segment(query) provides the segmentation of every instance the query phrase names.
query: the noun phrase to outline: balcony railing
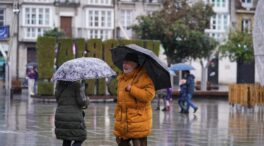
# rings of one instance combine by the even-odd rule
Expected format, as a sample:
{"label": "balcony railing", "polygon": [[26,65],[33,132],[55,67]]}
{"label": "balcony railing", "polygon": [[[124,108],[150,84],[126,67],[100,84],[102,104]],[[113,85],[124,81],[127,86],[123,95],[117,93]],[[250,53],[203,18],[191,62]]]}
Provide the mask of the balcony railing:
{"label": "balcony railing", "polygon": [[76,7],[80,6],[80,0],[55,0],[54,5],[60,7]]}

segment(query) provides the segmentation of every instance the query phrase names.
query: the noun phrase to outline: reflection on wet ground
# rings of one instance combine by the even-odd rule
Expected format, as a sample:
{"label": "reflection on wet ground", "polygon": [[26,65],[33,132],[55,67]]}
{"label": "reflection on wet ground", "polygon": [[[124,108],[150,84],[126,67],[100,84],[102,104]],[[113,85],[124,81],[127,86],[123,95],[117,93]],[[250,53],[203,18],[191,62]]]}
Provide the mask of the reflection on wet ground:
{"label": "reflection on wet ground", "polygon": [[[226,100],[212,99],[207,100],[199,98],[194,100],[197,104],[199,108],[196,114],[190,113],[189,115],[185,115],[178,113],[178,107],[175,100],[173,103],[173,107],[170,112],[154,111],[153,120],[153,129],[152,133],[148,138],[148,145],[151,146],[262,146],[264,143],[264,109],[258,107],[253,110],[248,110],[241,108],[231,108],[228,104]],[[54,133],[54,115],[56,104],[54,103],[36,102],[28,101],[27,96],[25,95],[14,97],[13,101],[3,96],[0,97],[0,146],[54,146],[61,145],[61,141],[56,139]],[[115,139],[112,133],[113,125],[113,113],[115,103],[109,102],[105,103],[92,103],[86,111],[86,121],[88,136],[83,146],[116,146]],[[153,109],[157,106],[154,100]]]}

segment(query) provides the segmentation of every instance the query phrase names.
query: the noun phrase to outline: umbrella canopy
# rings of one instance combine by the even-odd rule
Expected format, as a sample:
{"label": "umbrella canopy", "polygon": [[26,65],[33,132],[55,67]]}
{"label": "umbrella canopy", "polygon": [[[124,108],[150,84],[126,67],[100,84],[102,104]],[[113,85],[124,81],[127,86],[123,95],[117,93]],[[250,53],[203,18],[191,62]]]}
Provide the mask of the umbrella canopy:
{"label": "umbrella canopy", "polygon": [[190,66],[192,65],[181,63],[177,63],[179,64],[173,64],[170,68],[170,70],[177,71],[190,70],[194,70],[194,67]]}
{"label": "umbrella canopy", "polygon": [[112,49],[111,50],[113,63],[119,68],[122,70],[122,68],[123,60],[128,53],[132,53],[137,54],[139,64],[145,68],[148,74],[152,80],[154,84],[156,90],[167,88],[170,88],[171,86],[170,78],[170,74],[168,70],[166,65],[162,63],[158,57],[151,51],[134,44],[130,44],[130,45],[123,46],[119,46]]}
{"label": "umbrella canopy", "polygon": [[73,59],[66,62],[62,64],[54,74],[52,80],[74,81],[90,79],[95,79],[113,76],[114,75],[116,75],[116,73],[111,69],[109,65],[102,60],[97,58],[87,57],[83,57],[81,58]]}
{"label": "umbrella canopy", "polygon": [[38,66],[36,62],[31,62],[27,64],[26,65],[27,68],[33,67],[37,67]]}
{"label": "umbrella canopy", "polygon": [[177,74],[175,72],[170,69],[169,68],[170,75],[175,76]]}

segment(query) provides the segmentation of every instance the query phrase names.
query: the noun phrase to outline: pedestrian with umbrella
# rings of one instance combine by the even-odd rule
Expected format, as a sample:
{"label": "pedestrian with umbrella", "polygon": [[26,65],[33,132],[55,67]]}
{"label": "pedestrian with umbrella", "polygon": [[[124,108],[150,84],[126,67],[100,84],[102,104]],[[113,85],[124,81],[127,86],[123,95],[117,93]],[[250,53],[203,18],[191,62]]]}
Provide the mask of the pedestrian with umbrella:
{"label": "pedestrian with umbrella", "polygon": [[85,113],[83,110],[87,108],[89,99],[85,95],[84,86],[81,82],[88,79],[95,79],[113,76],[117,74],[102,60],[95,58],[82,57],[76,59],[70,60],[62,64],[54,74],[52,80],[57,82],[56,87],[55,94],[57,105],[55,116],[55,132],[57,139],[63,140],[63,146],[80,146],[86,139],[87,135],[85,123],[84,119]]}
{"label": "pedestrian with umbrella", "polygon": [[169,72],[166,67],[158,58],[153,52],[139,46],[132,44],[131,45],[121,46],[111,49],[112,59],[115,65],[123,71],[118,77],[117,99],[117,103],[115,107],[115,118],[114,129],[113,133],[116,137],[116,141],[119,146],[131,146],[130,142],[131,140],[134,146],[147,146],[147,136],[151,133],[152,125],[152,111],[151,102],[155,94],[155,90],[171,87],[170,76]]}
{"label": "pedestrian with umbrella", "polygon": [[[180,93],[178,103],[181,109],[180,113],[183,113],[188,114],[189,112],[189,108],[192,107],[194,111],[194,114],[198,109],[198,107],[192,102],[192,98],[194,90],[194,82],[195,76],[190,73],[190,70],[194,70],[194,66],[193,68],[191,65],[183,63],[176,63],[178,64],[173,64],[170,68],[170,70],[175,71],[182,71],[183,75],[184,82],[180,83]],[[184,102],[186,102],[186,108],[184,108]]]}

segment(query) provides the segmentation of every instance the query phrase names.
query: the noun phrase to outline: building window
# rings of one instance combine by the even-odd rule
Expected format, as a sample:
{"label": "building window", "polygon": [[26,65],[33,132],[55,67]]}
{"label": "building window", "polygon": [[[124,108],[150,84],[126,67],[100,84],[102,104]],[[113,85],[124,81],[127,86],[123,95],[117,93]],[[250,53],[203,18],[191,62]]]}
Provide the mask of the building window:
{"label": "building window", "polygon": [[226,2],[228,1],[225,0],[211,0],[211,5],[212,3],[213,7],[225,7],[226,6]]}
{"label": "building window", "polygon": [[[45,8],[45,11],[44,8],[25,8],[25,24],[28,25],[38,26],[39,24],[40,26],[47,25],[45,26],[49,25],[50,21],[50,10],[49,8]],[[45,25],[44,23],[45,21]]]}
{"label": "building window", "polygon": [[[87,14],[86,18],[86,28],[88,28],[88,39],[93,38],[101,39],[103,40],[112,38],[113,26],[114,19],[113,16],[113,10],[111,9],[87,9],[86,14]],[[100,0],[100,2],[104,2],[102,1]]]}
{"label": "building window", "polygon": [[224,26],[224,30],[227,30],[228,26],[228,20],[227,15],[222,16],[225,17],[223,19],[224,23],[223,21]]}
{"label": "building window", "polygon": [[24,26],[26,27],[24,30],[25,34],[25,38],[30,39],[36,39],[36,37],[43,35],[43,34],[46,30],[50,28],[51,12],[50,8],[36,7],[26,7],[23,9],[24,11],[23,15],[24,19]]}
{"label": "building window", "polygon": [[221,23],[222,25],[222,15],[217,15],[217,29],[220,30],[221,30],[221,25],[222,27]]}
{"label": "building window", "polygon": [[212,18],[212,23],[211,27],[212,29],[216,29],[216,17],[214,15]]}
{"label": "building window", "polygon": [[0,9],[0,26],[3,26],[4,24],[4,9]]}
{"label": "building window", "polygon": [[130,28],[128,27],[132,25],[133,17],[133,11],[131,10],[121,10],[120,15],[121,13],[120,19],[121,17],[121,23],[123,28],[128,29]]}
{"label": "building window", "polygon": [[223,0],[222,5],[222,7],[225,7],[226,5],[226,0]]}
{"label": "building window", "polygon": [[88,4],[97,5],[112,5],[112,0],[88,0]]}
{"label": "building window", "polygon": [[243,3],[246,3],[251,4],[252,2],[252,0],[242,0]]}
{"label": "building window", "polygon": [[243,19],[241,23],[242,23],[241,26],[242,30],[240,31],[245,32],[250,32],[251,30],[251,21],[248,19]]}
{"label": "building window", "polygon": [[112,38],[112,30],[95,29],[93,30],[88,30],[88,38],[100,39],[104,40]]}
{"label": "building window", "polygon": [[242,7],[243,7],[248,9],[253,7],[253,4],[252,0],[242,0]]}
{"label": "building window", "polygon": [[89,27],[98,28],[112,28],[113,26],[113,11],[111,10],[90,10],[89,8],[88,12],[87,21],[88,19],[87,25],[88,29]]}

